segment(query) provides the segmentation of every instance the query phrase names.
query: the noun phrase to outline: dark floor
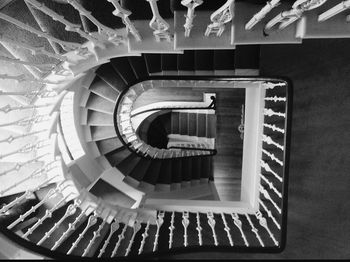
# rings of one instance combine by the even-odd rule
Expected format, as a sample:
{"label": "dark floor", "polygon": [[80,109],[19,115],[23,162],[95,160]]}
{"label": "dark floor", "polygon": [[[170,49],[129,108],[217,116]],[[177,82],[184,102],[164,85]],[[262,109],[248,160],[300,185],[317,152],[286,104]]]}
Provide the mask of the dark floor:
{"label": "dark floor", "polygon": [[261,74],[267,76],[286,76],[292,80],[294,87],[294,95],[289,183],[288,218],[287,231],[287,242],[285,250],[278,254],[243,254],[224,252],[213,253],[206,252],[174,255],[170,258],[181,259],[268,259],[336,258],[341,259],[350,258],[350,118],[350,39],[331,39],[327,40],[304,40],[302,45],[266,45],[261,47]]}

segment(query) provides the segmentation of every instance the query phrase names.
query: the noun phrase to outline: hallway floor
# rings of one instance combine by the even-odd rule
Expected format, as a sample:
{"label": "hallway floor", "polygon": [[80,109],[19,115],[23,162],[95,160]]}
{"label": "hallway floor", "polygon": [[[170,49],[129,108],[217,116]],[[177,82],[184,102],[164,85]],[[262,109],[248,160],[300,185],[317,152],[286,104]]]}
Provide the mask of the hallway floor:
{"label": "hallway floor", "polygon": [[280,254],[253,254],[222,252],[205,252],[174,255],[168,258],[205,259],[268,259],[335,258],[342,259],[350,257],[349,239],[350,233],[350,174],[350,141],[349,137],[350,123],[350,90],[349,86],[350,76],[350,39],[332,39],[304,40],[302,45],[266,45],[261,47],[261,76],[285,76],[292,80],[294,91],[291,149],[290,160],[287,238],[286,249]]}

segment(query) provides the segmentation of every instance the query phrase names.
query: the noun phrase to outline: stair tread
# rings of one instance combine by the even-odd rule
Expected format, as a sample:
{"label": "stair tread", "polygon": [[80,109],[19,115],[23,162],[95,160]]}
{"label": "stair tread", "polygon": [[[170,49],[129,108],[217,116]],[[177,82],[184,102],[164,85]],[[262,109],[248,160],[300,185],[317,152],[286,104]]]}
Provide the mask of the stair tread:
{"label": "stair tread", "polygon": [[236,47],[235,56],[235,68],[238,69],[259,69],[260,51],[260,46],[258,45],[241,45]]}
{"label": "stair tread", "polygon": [[235,68],[235,50],[214,50],[214,69],[217,70],[234,70]]}
{"label": "stair tread", "polygon": [[147,170],[151,164],[152,162],[152,160],[144,158],[142,158],[138,163],[134,169],[130,172],[129,176],[137,180],[138,181],[142,181],[145,174],[146,174]]}
{"label": "stair tread", "polygon": [[136,82],[136,77],[134,72],[129,62],[128,57],[119,57],[117,58],[111,59],[110,63],[111,63],[115,70],[124,81],[126,85],[130,85]]}
{"label": "stair tread", "polygon": [[178,65],[177,69],[183,71],[194,71],[195,69],[195,64],[194,66],[195,61],[194,54],[194,50],[185,50],[183,54],[178,54],[177,57],[177,65]]}
{"label": "stair tread", "polygon": [[89,88],[90,91],[102,97],[111,101],[112,102],[116,102],[117,98],[118,98],[119,92],[117,91],[108,84],[105,81],[98,77],[95,77],[95,78]]}
{"label": "stair tread", "polygon": [[91,132],[92,140],[95,141],[109,138],[113,138],[117,136],[114,127],[106,126],[91,126],[90,128]]}
{"label": "stair tread", "polygon": [[108,138],[110,139],[106,139],[98,141],[96,143],[101,153],[102,154],[106,154],[116,149],[123,147],[123,145],[121,141],[117,138]]}
{"label": "stair tread", "polygon": [[163,158],[162,163],[159,173],[160,171],[160,174],[157,181],[157,184],[171,184],[172,176],[172,159],[164,159]]}
{"label": "stair tread", "polygon": [[114,126],[113,117],[109,114],[107,114],[100,112],[92,110],[88,110],[87,117],[87,125],[92,126]]}
{"label": "stair tread", "polygon": [[130,154],[128,157],[116,166],[118,170],[122,172],[124,176],[128,176],[133,170],[141,160],[142,158],[135,154]]}
{"label": "stair tread", "polygon": [[85,107],[88,109],[89,109],[105,113],[113,115],[115,105],[111,102],[99,96],[92,93],[91,93],[89,97]]}
{"label": "stair tread", "polygon": [[126,87],[126,85],[124,81],[115,70],[113,67],[110,63],[107,63],[102,65],[96,70],[96,74],[107,83],[115,89],[120,92],[122,92]]}
{"label": "stair tread", "polygon": [[159,54],[144,54],[145,59],[148,72],[150,74],[154,73],[161,72],[161,55]]}
{"label": "stair tread", "polygon": [[142,56],[132,56],[128,57],[130,63],[138,79],[144,79],[148,77],[148,73],[146,64],[145,60],[144,55],[140,55]]}
{"label": "stair tread", "polygon": [[196,72],[197,71],[213,71],[214,69],[213,61],[214,59],[214,50],[195,50],[194,56],[195,60],[195,64],[194,64]]}
{"label": "stair tread", "polygon": [[124,147],[120,148],[116,149],[118,150],[114,150],[110,152],[105,155],[108,160],[111,164],[113,166],[115,166],[120,163],[125,159],[132,153],[128,148]]}
{"label": "stair tread", "polygon": [[175,54],[162,54],[161,57],[161,67],[162,71],[177,71],[177,55]]}
{"label": "stair tread", "polygon": [[162,162],[162,160],[158,159],[154,159],[149,167],[142,180],[143,181],[150,184],[154,185],[157,183],[159,175],[160,175],[160,170]]}

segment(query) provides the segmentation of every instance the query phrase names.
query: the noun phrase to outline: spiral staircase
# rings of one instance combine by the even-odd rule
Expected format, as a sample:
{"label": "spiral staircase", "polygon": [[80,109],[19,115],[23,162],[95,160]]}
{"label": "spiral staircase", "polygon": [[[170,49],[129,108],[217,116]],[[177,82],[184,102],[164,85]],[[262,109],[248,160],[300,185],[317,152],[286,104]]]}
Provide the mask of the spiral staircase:
{"label": "spiral staircase", "polygon": [[[104,258],[129,256],[143,258],[174,252],[188,252],[196,250],[230,250],[240,252],[280,252],[285,246],[289,149],[292,94],[291,83],[285,79],[259,76],[260,44],[302,43],[302,38],[343,37],[347,30],[329,31],[331,20],[319,24],[312,8],[330,9],[331,1],[312,1],[301,8],[292,1],[283,1],[277,9],[275,0],[266,5],[262,1],[141,1],[137,0],[75,1],[13,0],[3,2],[0,12],[1,27],[0,154],[0,218],[3,243],[17,247],[33,256],[51,258],[83,257]],[[241,173],[238,199],[221,201],[217,191],[220,179],[215,169],[226,146],[221,146],[223,114],[232,115],[221,108],[221,90],[243,93],[244,112],[236,117],[244,121],[232,144],[237,144],[236,151],[241,151]],[[282,19],[280,29],[273,28],[281,11],[291,9],[299,12],[287,26]],[[253,15],[254,27],[247,30],[249,20]],[[242,99],[234,105],[240,110]],[[264,26],[260,21],[271,20]],[[272,11],[266,12],[267,5]]]}

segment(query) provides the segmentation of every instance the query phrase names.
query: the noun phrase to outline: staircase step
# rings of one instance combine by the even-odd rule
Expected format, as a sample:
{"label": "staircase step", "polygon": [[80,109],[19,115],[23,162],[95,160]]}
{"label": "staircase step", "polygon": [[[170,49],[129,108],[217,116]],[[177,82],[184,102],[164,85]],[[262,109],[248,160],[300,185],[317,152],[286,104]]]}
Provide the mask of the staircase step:
{"label": "staircase step", "polygon": [[87,125],[92,126],[109,126],[114,127],[113,117],[109,114],[107,114],[100,112],[92,110],[88,110],[87,117]]}
{"label": "staircase step", "polygon": [[[211,21],[210,17],[213,12],[209,11],[204,11],[198,12],[196,7],[195,16],[196,16],[193,22],[193,26],[191,30],[190,37],[185,37],[184,33],[185,31],[184,25],[186,21],[185,15],[188,12],[184,11],[176,11],[174,16],[175,32],[175,50],[204,49],[212,49],[215,45],[215,48],[220,49],[230,49],[234,48],[233,35],[233,23],[229,22],[225,25],[225,29],[221,36],[217,38],[216,34],[212,34],[208,36],[208,37],[204,35],[207,25],[209,25]],[[212,2],[217,2],[215,1],[209,1]]]}
{"label": "staircase step", "polygon": [[160,175],[158,178],[156,187],[156,191],[160,191],[162,190],[157,190],[157,185],[160,184],[170,185],[172,181],[172,163],[173,159],[164,159],[163,161],[162,159],[162,164],[159,173],[160,171]]}
{"label": "staircase step", "polygon": [[180,130],[180,113],[178,112],[172,112],[171,115],[171,134],[179,134]]}
{"label": "staircase step", "polygon": [[178,54],[177,57],[177,70],[181,72],[181,74],[194,74],[195,66],[194,50],[185,50],[183,54]]}
{"label": "staircase step", "polygon": [[125,89],[126,85],[124,81],[115,70],[111,64],[109,63],[107,63],[102,65],[96,70],[96,74],[102,79],[116,90],[116,91],[121,92]]}
{"label": "staircase step", "polygon": [[189,113],[188,116],[188,135],[191,136],[196,136],[197,134],[197,114],[191,113]]}
{"label": "staircase step", "polygon": [[130,154],[127,158],[117,165],[116,167],[119,171],[123,173],[124,176],[128,176],[134,169],[141,160],[142,158],[135,154]]}
{"label": "staircase step", "polygon": [[238,45],[247,44],[281,44],[286,43],[290,44],[295,43],[302,43],[302,38],[296,38],[296,28],[297,22],[290,25],[282,30],[274,30],[267,36],[265,36],[263,31],[265,24],[276,16],[283,10],[290,10],[290,3],[282,1],[279,7],[271,10],[265,17],[262,22],[257,24],[249,31],[245,30],[245,25],[255,14],[261,10],[262,6],[248,3],[244,2],[235,2],[235,10],[233,19],[234,31],[234,44]]}
{"label": "staircase step", "polygon": [[147,78],[149,74],[148,73],[146,64],[145,60],[144,55],[140,56],[132,56],[128,57],[129,62],[135,74],[138,79],[143,79]]}
{"label": "staircase step", "polygon": [[260,53],[260,46],[258,45],[239,45],[241,46],[237,46],[235,54],[235,68],[238,69],[259,69]]}
{"label": "staircase step", "polygon": [[137,78],[129,62],[128,57],[119,57],[117,58],[111,59],[111,61],[110,62],[115,70],[124,81],[126,85],[130,86],[131,85],[135,83]]}
{"label": "staircase step", "polygon": [[197,114],[197,136],[200,137],[206,137],[207,135],[207,129],[206,122],[207,124],[206,118],[207,120],[207,114]]}
{"label": "staircase step", "polygon": [[172,174],[171,178],[171,182],[174,183],[181,183],[182,179],[182,159],[180,158],[174,158],[176,159],[172,159],[171,169],[172,167],[171,174]]}
{"label": "staircase step", "polygon": [[160,171],[162,164],[162,160],[158,159],[154,159],[156,160],[152,160],[152,162],[144,176],[142,180],[147,183],[154,185],[156,184],[160,175]]}
{"label": "staircase step", "polygon": [[205,170],[202,170],[202,157],[193,157],[191,158],[192,164],[192,177],[191,175],[192,181],[191,180],[192,184],[194,181],[192,180],[196,180],[199,181],[199,180],[201,177],[202,172],[205,172]]}
{"label": "staircase step", "polygon": [[205,137],[212,138],[216,138],[216,130],[217,118],[215,114],[207,114],[207,132],[207,136]]}
{"label": "staircase step", "polygon": [[144,54],[145,59],[147,68],[148,74],[152,74],[161,72],[161,55],[159,54]]}
{"label": "staircase step", "polygon": [[91,126],[90,129],[91,129],[92,141],[97,141],[106,139],[111,138],[116,138],[117,136],[114,127],[104,126]]}
{"label": "staircase step", "polygon": [[108,160],[111,164],[113,166],[115,166],[122,162],[125,159],[131,154],[132,154],[130,150],[128,148],[124,147],[116,150],[114,150],[110,152],[105,155]]}
{"label": "staircase step", "polygon": [[89,88],[90,91],[102,97],[107,100],[112,101],[110,102],[115,103],[119,94],[119,92],[117,91],[108,84],[105,81],[98,77],[95,77],[90,87]]}
{"label": "staircase step", "polygon": [[214,62],[214,50],[196,50],[195,53],[195,65],[194,63],[196,74],[209,74],[213,73],[214,69],[213,60]]}
{"label": "staircase step", "polygon": [[182,135],[188,135],[188,131],[189,127],[188,124],[189,118],[188,120],[189,116],[189,113],[180,113],[179,116],[179,133]]}
{"label": "staircase step", "polygon": [[128,208],[132,207],[135,203],[136,201],[125,194],[121,191],[114,187],[110,184],[102,179],[99,179],[95,184],[89,191],[91,193],[96,196],[97,196],[110,204],[115,206]]}
{"label": "staircase step", "polygon": [[161,57],[161,68],[163,72],[163,74],[170,75],[176,75],[178,74],[177,67],[177,55],[175,54],[162,54]]}
{"label": "staircase step", "polygon": [[184,157],[186,158],[182,158],[181,168],[182,172],[181,172],[182,177],[182,181],[180,182],[190,181],[192,178],[192,161],[190,157]]}
{"label": "staircase step", "polygon": [[116,149],[123,147],[123,145],[118,138],[108,138],[110,139],[99,140],[101,141],[96,141],[96,143],[100,151],[103,155],[108,153]]}
{"label": "staircase step", "polygon": [[152,162],[152,160],[144,158],[142,158],[137,164],[133,170],[129,173],[129,176],[138,181],[141,181],[145,175]]}
{"label": "staircase step", "polygon": [[231,50],[214,50],[214,70],[221,70],[234,73],[235,65],[235,50],[233,49]]}
{"label": "staircase step", "polygon": [[88,109],[104,113],[108,114],[113,115],[114,111],[115,104],[99,96],[92,93],[91,93],[89,97],[85,107]]}

